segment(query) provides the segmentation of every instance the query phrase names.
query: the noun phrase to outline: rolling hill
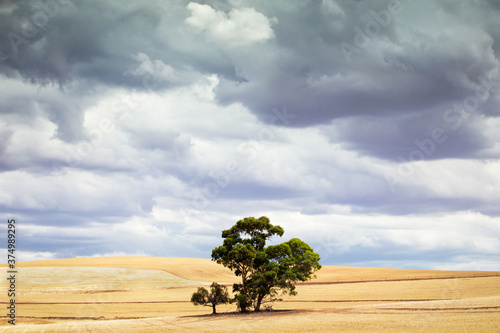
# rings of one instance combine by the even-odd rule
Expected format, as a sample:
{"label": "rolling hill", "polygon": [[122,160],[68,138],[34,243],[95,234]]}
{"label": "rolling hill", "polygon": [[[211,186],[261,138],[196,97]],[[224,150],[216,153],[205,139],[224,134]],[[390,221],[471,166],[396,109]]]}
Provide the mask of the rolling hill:
{"label": "rolling hill", "polygon": [[[297,286],[298,296],[284,298],[282,302],[273,302],[272,308],[277,311],[243,314],[235,313],[235,305],[225,305],[218,308],[220,315],[210,316],[210,308],[194,306],[188,299],[198,286],[205,286],[214,281],[228,285],[238,280],[231,271],[207,259],[151,257],[98,257],[24,262],[17,264],[16,298],[17,308],[16,326],[8,325],[5,314],[0,329],[4,332],[48,332],[71,331],[111,332],[214,331],[226,332],[269,331],[309,331],[313,328],[325,332],[335,329],[346,331],[378,331],[383,332],[403,330],[410,332],[432,331],[449,332],[472,329],[485,332],[500,331],[500,276],[499,272],[441,271],[325,266],[317,273],[317,278]],[[3,280],[0,302],[7,305],[7,280]]]}

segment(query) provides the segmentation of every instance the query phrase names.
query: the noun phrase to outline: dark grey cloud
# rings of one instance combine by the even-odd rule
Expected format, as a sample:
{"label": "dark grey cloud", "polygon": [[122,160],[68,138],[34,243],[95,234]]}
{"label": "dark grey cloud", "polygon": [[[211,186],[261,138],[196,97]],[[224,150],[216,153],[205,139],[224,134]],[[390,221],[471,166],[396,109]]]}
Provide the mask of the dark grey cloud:
{"label": "dark grey cloud", "polygon": [[[220,103],[243,103],[264,122],[270,121],[272,109],[285,105],[290,113],[298,116],[294,121],[284,125],[298,127],[321,124],[337,119],[356,117],[376,117],[383,127],[400,127],[402,132],[390,139],[369,139],[374,148],[360,147],[361,151],[389,159],[392,151],[401,151],[435,124],[439,108],[451,107],[474,93],[475,87],[498,71],[498,28],[494,3],[443,2],[415,4],[407,1],[335,1],[291,3],[241,2],[240,7],[252,7],[272,20],[273,38],[249,48],[229,46],[215,42],[204,33],[191,29],[185,20],[194,13],[188,10],[188,1],[181,3],[144,4],[139,2],[115,3],[60,2],[55,0],[47,2],[52,11],[34,3],[17,3],[14,9],[5,10],[0,30],[3,37],[13,32],[20,36],[29,34],[25,24],[31,23],[36,32],[14,51],[13,43],[4,37],[2,49],[11,51],[0,67],[6,75],[15,70],[28,80],[41,83],[56,82],[63,87],[76,79],[141,89],[166,89],[191,82],[196,73],[215,73],[221,78],[215,95]],[[79,118],[58,110],[55,105],[50,112],[52,118],[59,124],[61,137],[70,137]],[[466,144],[457,143],[463,153],[471,155],[486,145],[473,138],[477,133],[462,137],[461,141],[472,141]],[[491,116],[498,116],[498,101],[491,100],[491,91],[478,112]],[[157,63],[179,73],[182,80],[167,79]],[[353,136],[352,132],[341,139],[356,149],[364,139]],[[224,2],[216,2],[212,8],[226,14],[233,9]],[[434,158],[459,156],[451,146],[449,154],[444,146],[442,155],[436,154]],[[40,29],[33,24],[46,12],[47,22]],[[346,56],[342,44],[355,48],[356,52]],[[150,66],[149,70],[139,68],[145,57]],[[432,30],[427,28],[426,23],[439,21]],[[395,119],[402,119],[402,123],[395,124]],[[71,117],[73,124],[66,126]],[[374,128],[372,137],[378,136]]]}
{"label": "dark grey cloud", "polygon": [[[265,122],[272,117],[271,109],[284,104],[290,113],[297,116],[288,126],[309,126],[347,118],[351,128],[338,131],[336,140],[360,152],[394,160],[412,151],[415,140],[420,140],[435,128],[444,127],[449,139],[430,159],[478,156],[478,152],[491,146],[492,142],[482,137],[481,130],[463,120],[458,130],[452,116],[444,117],[445,112],[467,102],[479,92],[481,97],[474,114],[498,117],[499,101],[492,96],[498,95],[498,38],[496,14],[486,4],[476,5],[464,2],[430,3],[414,4],[402,1],[397,14],[392,15],[390,22],[371,38],[369,45],[350,55],[348,62],[340,47],[343,42],[355,47],[358,28],[362,31],[371,23],[378,22],[372,14],[388,10],[388,1],[366,2],[339,1],[330,12],[317,3],[300,6],[263,6],[259,9],[277,18],[278,22],[274,27],[275,37],[270,46],[252,57],[251,65],[265,70],[247,71],[244,83],[223,79],[216,94],[222,103],[243,102]],[[438,21],[434,29],[426,29],[428,21]]]}
{"label": "dark grey cloud", "polygon": [[485,154],[484,150],[495,146],[496,142],[494,138],[489,137],[484,131],[484,117],[477,116],[477,112],[461,114],[457,112],[446,113],[454,108],[449,107],[418,114],[413,114],[383,118],[372,116],[363,117],[361,116],[344,119],[335,122],[333,126],[326,127],[322,130],[330,139],[332,143],[340,142],[347,148],[365,154],[401,163],[405,161],[420,160],[432,160],[450,158],[494,158],[499,157]]}
{"label": "dark grey cloud", "polygon": [[[44,83],[54,81],[62,85],[68,83],[72,78],[81,77],[109,83],[117,82],[121,85],[131,84],[122,74],[134,64],[131,56],[135,51],[143,48],[152,42],[151,38],[141,38],[147,34],[153,34],[160,18],[160,11],[152,6],[141,6],[136,3],[121,4],[110,2],[91,3],[80,1],[47,1],[48,8],[41,7],[39,2],[18,2],[16,8],[13,12],[3,16],[2,33],[2,48],[8,56],[1,66],[18,70],[21,75],[30,81]],[[47,17],[37,26],[37,17]]]}
{"label": "dark grey cloud", "polygon": [[[2,39],[0,44],[5,58],[0,68],[5,73],[19,72],[23,77],[32,82],[43,84],[55,82],[63,86],[76,80],[86,79],[92,82],[145,89],[144,75],[139,77],[125,74],[137,67],[136,55],[143,52],[153,59],[158,59],[179,69],[185,67],[195,67],[202,71],[231,74],[231,68],[222,62],[223,57],[215,51],[199,54],[192,52],[197,43],[196,36],[188,35],[183,26],[184,20],[188,15],[187,2],[143,3],[137,0],[125,3],[111,2],[92,3],[80,1],[49,0],[49,9],[36,2],[17,2],[14,9],[2,13],[2,24],[0,28]],[[155,89],[162,89],[170,85],[162,81],[163,85],[153,85]],[[48,18],[37,26],[37,16]]]}
{"label": "dark grey cloud", "polygon": [[[11,124],[29,124],[36,128],[39,117],[46,118],[57,126],[55,136],[67,142],[74,142],[84,138],[83,133],[84,107],[88,106],[88,102],[78,92],[74,94],[68,91],[65,95],[57,95],[57,90],[52,87],[44,87],[28,89],[16,83],[14,86],[5,86],[1,94],[3,98],[0,102],[0,115],[4,116],[9,120]],[[16,82],[11,79],[10,83]]]}

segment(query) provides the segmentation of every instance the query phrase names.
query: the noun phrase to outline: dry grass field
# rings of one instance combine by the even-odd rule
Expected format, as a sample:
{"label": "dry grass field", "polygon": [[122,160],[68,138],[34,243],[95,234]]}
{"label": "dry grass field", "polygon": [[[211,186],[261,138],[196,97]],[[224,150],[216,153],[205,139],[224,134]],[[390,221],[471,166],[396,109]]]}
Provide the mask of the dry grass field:
{"label": "dry grass field", "polygon": [[[5,309],[1,315],[0,332],[184,332],[188,331],[207,332],[343,332],[500,332],[500,274],[495,272],[435,271],[324,266],[315,279],[297,286],[298,295],[272,304],[273,311],[245,314],[235,313],[235,305],[218,306],[218,315],[212,316],[210,307],[194,306],[188,300],[197,287],[207,285],[214,281],[229,285],[238,280],[229,270],[207,259],[144,257],[110,257],[49,260],[17,263],[16,326],[8,325]],[[7,304],[7,280],[2,278],[0,300],[4,309]],[[3,264],[4,277],[7,269]]]}

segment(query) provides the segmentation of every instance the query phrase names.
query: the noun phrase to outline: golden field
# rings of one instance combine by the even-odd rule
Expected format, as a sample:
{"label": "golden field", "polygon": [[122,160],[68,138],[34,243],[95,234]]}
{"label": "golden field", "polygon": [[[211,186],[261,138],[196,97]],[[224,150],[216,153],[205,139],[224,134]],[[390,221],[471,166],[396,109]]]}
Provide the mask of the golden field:
{"label": "golden field", "polygon": [[[298,295],[272,304],[273,311],[245,314],[235,313],[235,305],[218,306],[218,315],[210,315],[212,308],[192,305],[189,299],[198,286],[206,286],[214,281],[229,285],[238,280],[231,271],[207,259],[147,257],[109,257],[48,260],[18,263],[16,281],[16,326],[8,325],[6,313],[8,281],[2,277],[0,301],[5,309],[0,324],[0,332],[184,332],[188,331],[209,332],[367,332],[500,332],[500,272],[437,271],[325,266],[317,274],[317,278],[297,286]],[[3,264],[4,276],[7,276],[7,268]]]}

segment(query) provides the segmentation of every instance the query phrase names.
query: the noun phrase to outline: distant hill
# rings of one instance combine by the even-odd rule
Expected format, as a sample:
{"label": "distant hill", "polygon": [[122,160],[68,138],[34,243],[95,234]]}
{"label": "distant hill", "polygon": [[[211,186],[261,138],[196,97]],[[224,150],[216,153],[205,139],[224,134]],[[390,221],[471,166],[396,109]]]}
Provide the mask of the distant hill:
{"label": "distant hill", "polygon": [[[128,257],[97,257],[32,261],[18,263],[17,267],[112,267],[142,269],[154,269],[164,271],[184,279],[202,282],[209,282],[218,281],[226,283],[232,283],[240,280],[230,270],[208,259],[193,258],[161,257],[132,256]],[[306,283],[364,282],[362,281],[386,280],[419,279],[455,277],[491,276],[498,274],[494,272],[478,271],[452,271],[376,268],[333,266],[325,266],[316,273],[317,278]]]}

